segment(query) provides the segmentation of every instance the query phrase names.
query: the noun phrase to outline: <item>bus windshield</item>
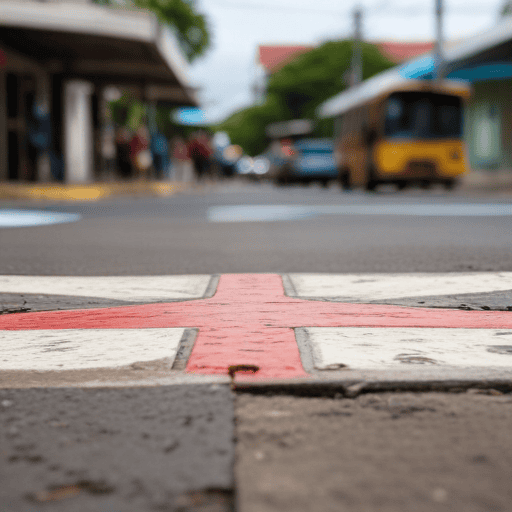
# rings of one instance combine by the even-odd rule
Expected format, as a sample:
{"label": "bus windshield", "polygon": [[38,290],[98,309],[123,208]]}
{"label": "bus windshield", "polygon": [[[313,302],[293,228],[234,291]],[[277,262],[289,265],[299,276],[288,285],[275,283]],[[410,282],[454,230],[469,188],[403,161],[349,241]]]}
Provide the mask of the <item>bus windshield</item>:
{"label": "bus windshield", "polygon": [[462,102],[460,97],[433,93],[415,92],[400,92],[392,94],[388,99],[386,106],[385,129],[385,136],[389,138],[441,139],[450,138],[460,138],[462,134]]}

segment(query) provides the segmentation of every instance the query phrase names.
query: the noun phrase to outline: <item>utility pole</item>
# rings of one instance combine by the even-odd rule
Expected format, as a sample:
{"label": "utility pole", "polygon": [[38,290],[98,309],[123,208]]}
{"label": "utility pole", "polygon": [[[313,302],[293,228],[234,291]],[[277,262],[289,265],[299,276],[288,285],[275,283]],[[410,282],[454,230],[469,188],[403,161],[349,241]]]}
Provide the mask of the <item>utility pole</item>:
{"label": "utility pole", "polygon": [[356,7],[353,12],[354,18],[354,33],[352,51],[351,73],[350,78],[350,86],[353,87],[359,85],[362,80],[362,49],[361,45],[362,37],[362,11],[361,7]]}
{"label": "utility pole", "polygon": [[435,0],[436,31],[436,38],[434,54],[434,78],[439,81],[443,79],[443,48],[444,44],[443,33],[443,0]]}

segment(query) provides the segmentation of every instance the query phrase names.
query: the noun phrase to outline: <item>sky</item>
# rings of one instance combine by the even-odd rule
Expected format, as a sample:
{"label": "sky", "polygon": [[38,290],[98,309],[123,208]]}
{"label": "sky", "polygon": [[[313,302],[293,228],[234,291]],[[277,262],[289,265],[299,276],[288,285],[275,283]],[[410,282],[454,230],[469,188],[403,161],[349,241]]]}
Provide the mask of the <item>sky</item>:
{"label": "sky", "polygon": [[[367,0],[359,3],[332,0],[196,0],[198,10],[207,16],[212,31],[212,45],[206,54],[191,65],[189,72],[192,84],[199,88],[199,98],[208,123],[220,122],[235,111],[252,104],[253,96],[251,88],[256,76],[256,57],[257,47],[262,44],[308,44],[316,45],[329,40],[350,38],[353,32],[352,13],[357,4],[363,9],[363,36],[366,41],[424,41],[433,40],[435,36],[434,0]],[[465,38],[490,28],[496,24],[503,0],[489,0],[485,2],[474,0],[443,0],[445,9],[444,23],[444,37],[448,40]]]}

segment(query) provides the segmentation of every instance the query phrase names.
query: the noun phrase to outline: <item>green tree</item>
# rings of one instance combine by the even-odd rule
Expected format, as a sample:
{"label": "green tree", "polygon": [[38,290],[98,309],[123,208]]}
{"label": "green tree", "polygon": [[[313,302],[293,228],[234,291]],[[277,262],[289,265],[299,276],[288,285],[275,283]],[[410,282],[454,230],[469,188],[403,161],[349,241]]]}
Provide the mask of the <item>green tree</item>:
{"label": "green tree", "polygon": [[262,152],[265,148],[266,144],[265,129],[268,124],[282,120],[287,118],[288,112],[287,108],[279,96],[271,94],[267,94],[264,104],[259,105],[255,105],[235,113],[214,129],[225,131],[228,133],[233,144],[239,144],[247,154],[254,155]]}
{"label": "green tree", "polygon": [[[345,78],[350,67],[352,56],[352,41],[330,41],[296,58],[271,76],[268,81],[265,100],[262,105],[253,106],[237,112],[215,128],[227,131],[233,142],[241,145],[248,154],[256,154],[262,151],[268,143],[265,134],[265,128],[269,123],[297,118],[316,119],[316,110],[319,105],[331,97],[343,91],[347,86]],[[363,68],[363,80],[395,65],[380,53],[379,49],[374,45],[362,42]],[[317,120],[315,136],[332,136],[332,120]]]}
{"label": "green tree", "polygon": [[162,23],[169,25],[175,29],[180,44],[187,58],[191,61],[200,56],[210,47],[210,29],[206,17],[196,10],[195,0],[93,0],[98,4],[115,6],[121,4],[133,5],[140,8],[152,11]]}
{"label": "green tree", "polygon": [[512,0],[505,0],[500,9],[499,14],[500,18],[507,17],[505,16],[510,16],[512,13]]}

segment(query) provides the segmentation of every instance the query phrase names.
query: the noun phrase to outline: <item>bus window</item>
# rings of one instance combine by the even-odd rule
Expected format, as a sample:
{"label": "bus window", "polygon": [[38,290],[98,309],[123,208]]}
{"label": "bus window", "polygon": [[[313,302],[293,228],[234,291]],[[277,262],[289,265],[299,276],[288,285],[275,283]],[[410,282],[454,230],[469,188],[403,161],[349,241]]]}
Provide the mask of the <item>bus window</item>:
{"label": "bus window", "polygon": [[452,137],[456,138],[462,136],[462,115],[463,111],[458,98],[454,98],[458,104],[446,105],[448,104],[443,105],[436,110],[434,118],[434,131],[442,137]]}
{"label": "bus window", "polygon": [[427,139],[460,138],[462,131],[462,106],[460,98],[453,96],[430,93],[408,92],[399,92],[391,95],[387,100],[385,122],[385,136],[389,138],[408,138]]}

